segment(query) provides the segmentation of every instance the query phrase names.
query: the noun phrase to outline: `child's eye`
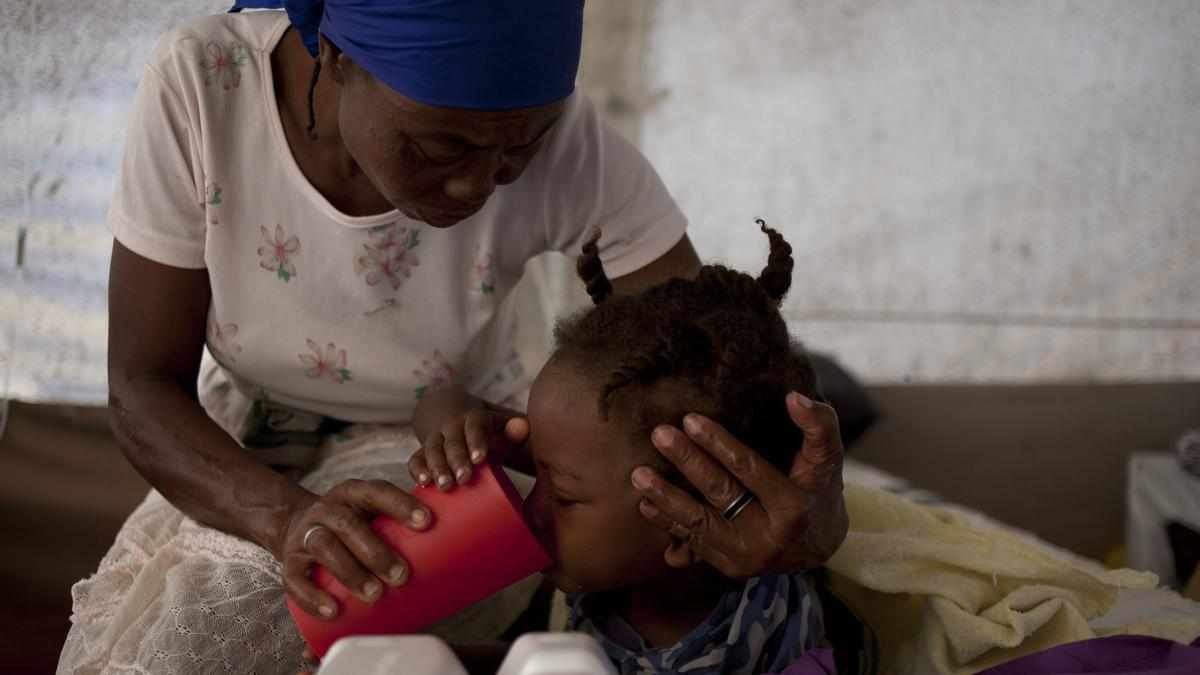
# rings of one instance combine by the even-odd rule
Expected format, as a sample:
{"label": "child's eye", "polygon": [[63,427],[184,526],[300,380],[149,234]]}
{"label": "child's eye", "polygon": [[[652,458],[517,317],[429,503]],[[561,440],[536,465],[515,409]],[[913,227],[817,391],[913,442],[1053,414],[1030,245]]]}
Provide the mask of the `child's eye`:
{"label": "child's eye", "polygon": [[564,498],[552,490],[549,493],[549,497],[551,501],[555,506],[562,507],[570,506],[570,505],[578,503],[577,501]]}

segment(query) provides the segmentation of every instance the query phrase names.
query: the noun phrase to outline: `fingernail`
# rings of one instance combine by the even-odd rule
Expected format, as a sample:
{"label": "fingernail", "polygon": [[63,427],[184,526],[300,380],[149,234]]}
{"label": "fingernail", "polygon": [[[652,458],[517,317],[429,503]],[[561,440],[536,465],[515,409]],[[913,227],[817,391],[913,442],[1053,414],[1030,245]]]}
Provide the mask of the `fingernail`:
{"label": "fingernail", "polygon": [[399,585],[403,583],[405,579],[406,569],[404,565],[400,564],[396,564],[391,567],[389,571],[389,577],[392,585]]}
{"label": "fingernail", "polygon": [[683,423],[685,430],[690,433],[695,434],[699,432],[701,428],[700,422],[697,416],[690,414],[684,417]]}
{"label": "fingernail", "polygon": [[814,402],[809,398],[797,392],[793,392],[801,406],[807,409],[812,409],[814,406]]}
{"label": "fingernail", "polygon": [[649,473],[646,469],[639,467],[632,472],[632,482],[635,487],[639,489],[644,489],[649,487],[650,483],[650,478]]}
{"label": "fingernail", "polygon": [[327,618],[332,618],[335,614],[335,609],[328,605],[321,605],[319,608],[319,613],[323,616]]}
{"label": "fingernail", "polygon": [[464,468],[459,468],[455,474],[456,478],[460,484],[465,482],[468,474],[467,470]]}
{"label": "fingernail", "polygon": [[410,521],[413,525],[420,526],[426,522],[428,518],[428,513],[423,509],[418,509],[411,513],[410,517]]}
{"label": "fingernail", "polygon": [[438,486],[443,490],[449,487],[452,481],[448,476],[440,476],[437,480]]}
{"label": "fingernail", "polygon": [[380,592],[381,588],[379,583],[373,580],[363,583],[362,590],[363,594],[368,598],[372,598]]}
{"label": "fingernail", "polygon": [[424,473],[418,475],[417,480],[419,485],[423,486],[427,484],[429,480],[429,475]]}
{"label": "fingernail", "polygon": [[481,462],[483,458],[483,454],[480,450],[476,450],[471,452],[470,457],[473,463],[477,463]]}
{"label": "fingernail", "polygon": [[643,514],[649,517],[655,517],[659,514],[659,510],[652,503],[645,499],[643,499],[640,504],[640,508]]}
{"label": "fingernail", "polygon": [[659,426],[652,432],[652,442],[657,446],[661,448],[669,445],[672,440],[672,434],[668,427],[663,426]]}

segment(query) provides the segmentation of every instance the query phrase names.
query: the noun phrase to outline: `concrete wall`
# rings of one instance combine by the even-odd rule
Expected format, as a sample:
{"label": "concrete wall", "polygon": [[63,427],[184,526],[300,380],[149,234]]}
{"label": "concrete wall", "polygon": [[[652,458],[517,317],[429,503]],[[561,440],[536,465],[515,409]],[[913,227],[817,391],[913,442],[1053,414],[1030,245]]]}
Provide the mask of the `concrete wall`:
{"label": "concrete wall", "polygon": [[1200,4],[1193,2],[969,2],[938,0],[904,3],[797,1],[663,0],[654,4],[647,31],[641,145],[693,221],[692,235],[702,255],[754,270],[765,261],[764,241],[751,224],[757,215],[780,227],[796,248],[798,268],[786,312],[809,345],[833,352],[871,382],[1155,381],[1200,378]]}
{"label": "concrete wall", "polygon": [[[0,399],[5,395],[6,373],[13,362],[7,388],[10,396],[24,400],[102,403],[106,400],[107,271],[112,239],[103,222],[123,144],[128,109],[144,59],[160,36],[172,26],[232,4],[210,0],[170,0],[163,2],[121,0],[81,3],[70,0],[0,0],[0,50],[9,55],[0,66]],[[19,225],[27,229],[24,271],[19,276],[15,267],[15,243]],[[15,338],[19,355],[10,359]]]}
{"label": "concrete wall", "polygon": [[[754,216],[766,217],[795,243],[800,264],[787,312],[809,345],[832,352],[871,382],[1159,381],[1200,378],[1200,68],[1200,4],[1193,2],[949,2],[890,3],[753,0],[604,0],[589,3],[580,83],[616,127],[644,148],[693,221],[692,235],[701,253],[752,270],[764,260],[763,242],[750,225]],[[0,391],[12,362],[10,393],[25,400],[99,402],[105,398],[105,295],[110,239],[102,225],[139,64],[158,36],[171,25],[222,8],[227,2],[117,0],[83,5],[65,0],[0,0],[0,49],[13,56],[0,65]],[[529,287],[523,352],[534,368],[546,350],[542,318],[580,303],[577,284],[561,261],[539,263],[540,289]],[[28,226],[27,267],[21,280],[13,265],[17,225]],[[9,354],[17,326],[22,350],[15,360]]]}

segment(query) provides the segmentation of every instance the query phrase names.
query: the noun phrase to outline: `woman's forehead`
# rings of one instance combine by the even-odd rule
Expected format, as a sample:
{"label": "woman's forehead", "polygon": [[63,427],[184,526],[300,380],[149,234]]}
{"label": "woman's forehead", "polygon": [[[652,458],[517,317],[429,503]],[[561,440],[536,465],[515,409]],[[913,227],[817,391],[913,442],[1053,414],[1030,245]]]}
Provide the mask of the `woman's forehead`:
{"label": "woman's forehead", "polygon": [[549,130],[561,115],[565,102],[560,101],[538,107],[496,111],[465,110],[428,105],[408,98],[377,80],[375,84],[383,94],[384,105],[375,107],[379,116],[390,119],[410,133],[431,136],[439,135],[474,146],[485,148],[506,143],[532,141]]}

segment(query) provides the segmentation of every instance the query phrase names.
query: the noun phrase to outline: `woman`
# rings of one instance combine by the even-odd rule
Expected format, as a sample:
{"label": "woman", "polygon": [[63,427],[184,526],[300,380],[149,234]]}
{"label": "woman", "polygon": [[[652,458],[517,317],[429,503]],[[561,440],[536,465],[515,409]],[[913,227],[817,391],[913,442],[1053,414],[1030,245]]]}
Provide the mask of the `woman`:
{"label": "woman", "polygon": [[[288,11],[217,15],[180,27],[165,36],[148,60],[135,98],[125,153],[107,223],[116,238],[111,264],[109,377],[113,428],[128,459],[156,488],[125,524],[97,573],[74,588],[73,625],[60,661],[59,672],[284,671],[295,669],[300,640],[286,613],[280,586],[310,612],[333,617],[338,607],[306,579],[313,563],[324,565],[367,603],[406,578],[407,564],[373,536],[365,520],[379,512],[423,530],[431,518],[404,490],[407,459],[420,439],[479,451],[481,433],[502,427],[528,389],[511,343],[514,316],[505,300],[528,258],[547,250],[575,250],[593,224],[607,233],[601,257],[619,292],[699,269],[683,217],[646,160],[600,121],[593,105],[573,91],[582,25],[582,2],[451,0],[430,3],[310,1],[285,3]],[[830,408],[788,401],[807,439],[788,480],[714,424],[658,431],[654,443],[709,499],[702,505],[644,466],[630,477],[646,497],[643,515],[688,542],[722,572],[735,577],[812,568],[840,545],[845,529],[836,420]],[[530,592],[525,584],[438,627],[451,641],[495,638],[519,612]],[[415,403],[437,395],[438,420],[411,420]],[[507,426],[507,443],[523,443],[525,427],[519,421]],[[448,384],[468,390],[472,396],[446,396]]]}

